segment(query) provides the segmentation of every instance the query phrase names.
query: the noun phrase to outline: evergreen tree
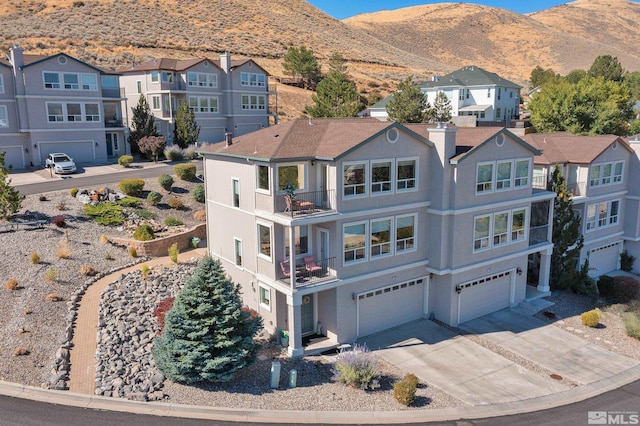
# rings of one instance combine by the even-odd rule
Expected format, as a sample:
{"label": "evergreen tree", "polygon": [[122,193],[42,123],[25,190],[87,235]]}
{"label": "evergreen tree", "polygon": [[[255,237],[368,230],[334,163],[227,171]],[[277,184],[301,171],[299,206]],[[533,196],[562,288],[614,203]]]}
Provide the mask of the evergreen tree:
{"label": "evergreen tree", "polygon": [[242,308],[239,286],[228,279],[219,261],[207,257],[200,262],[194,274],[187,279],[184,287],[178,294],[172,307],[165,316],[165,324],[162,334],[154,340],[153,356],[156,364],[164,375],[175,382],[186,383],[231,381],[239,370],[255,362],[259,346],[252,340],[262,328],[262,319],[258,316],[254,316],[247,310]]}
{"label": "evergreen tree", "polygon": [[593,77],[602,77],[606,80],[619,82],[623,80],[624,72],[622,66],[617,58],[610,55],[601,55],[596,58],[593,63],[588,72],[589,75]]}
{"label": "evergreen tree", "polygon": [[386,107],[389,119],[401,123],[421,123],[427,121],[427,112],[430,106],[420,88],[413,84],[412,77],[408,77],[407,79],[399,83],[396,91],[388,103]]}
{"label": "evergreen tree", "polygon": [[436,122],[448,122],[451,118],[451,103],[444,92],[440,91],[436,96],[432,107],[429,113],[432,120]]}
{"label": "evergreen tree", "polygon": [[186,100],[181,100],[176,113],[174,135],[174,143],[183,149],[196,143],[198,139],[200,131],[200,127],[196,122],[194,112],[189,108]]}
{"label": "evergreen tree", "polygon": [[0,150],[0,218],[5,219],[19,211],[25,198],[21,193],[11,186],[11,179],[7,177],[11,169],[11,165],[9,169],[5,168],[5,152]]}
{"label": "evergreen tree", "polygon": [[290,75],[295,78],[300,78],[304,79],[306,84],[313,87],[321,78],[321,70],[316,58],[312,50],[302,46],[298,48],[291,46],[285,54],[283,58],[282,66],[285,74]]}
{"label": "evergreen tree", "polygon": [[135,108],[132,108],[132,122],[128,141],[131,147],[131,153],[139,153],[138,142],[142,137],[149,136],[159,136],[154,123],[154,117],[144,95],[140,94],[138,103]]}
{"label": "evergreen tree", "polygon": [[349,79],[346,73],[346,67],[344,59],[339,53],[334,53],[330,61],[330,70],[327,76],[318,83],[316,90],[316,94],[312,96],[315,106],[306,106],[306,112],[312,117],[355,117],[364,107],[354,82]]}

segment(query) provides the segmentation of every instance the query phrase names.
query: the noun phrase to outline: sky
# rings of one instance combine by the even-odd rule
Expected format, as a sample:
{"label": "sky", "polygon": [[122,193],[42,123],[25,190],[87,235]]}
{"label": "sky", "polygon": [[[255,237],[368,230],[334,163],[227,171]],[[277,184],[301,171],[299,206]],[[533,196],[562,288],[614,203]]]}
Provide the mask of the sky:
{"label": "sky", "polygon": [[[342,19],[362,13],[366,13],[384,10],[397,9],[412,6],[447,2],[447,0],[438,0],[434,1],[422,0],[306,0],[310,3],[321,10],[337,19]],[[513,0],[465,0],[464,3],[472,3],[486,6],[497,7],[511,10],[518,13],[528,13],[546,9],[562,4],[568,3],[570,0],[537,0],[533,1]]]}

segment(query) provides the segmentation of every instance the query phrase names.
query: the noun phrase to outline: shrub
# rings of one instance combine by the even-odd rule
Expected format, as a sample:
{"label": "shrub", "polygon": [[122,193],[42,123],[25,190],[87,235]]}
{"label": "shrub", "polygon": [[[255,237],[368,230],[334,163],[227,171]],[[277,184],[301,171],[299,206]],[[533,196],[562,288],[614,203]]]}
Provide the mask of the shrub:
{"label": "shrub", "polygon": [[200,211],[196,211],[193,216],[195,220],[201,221],[204,222],[206,221],[206,211],[204,210],[198,210]]}
{"label": "shrub", "polygon": [[633,264],[635,260],[635,256],[628,254],[628,250],[624,250],[620,255],[620,269],[624,271],[630,272],[633,268]]}
{"label": "shrub", "polygon": [[581,320],[583,325],[590,327],[596,327],[599,323],[600,316],[600,312],[597,308],[592,310],[588,311],[581,314]]}
{"label": "shrub", "polygon": [[133,234],[133,238],[136,240],[141,241],[147,241],[151,240],[155,238],[154,232],[151,226],[147,224],[144,224],[137,228]]}
{"label": "shrub", "polygon": [[128,178],[130,179],[125,179],[120,182],[119,185],[120,190],[127,195],[132,196],[136,196],[140,194],[144,187],[145,183],[143,179],[135,178]]}
{"label": "shrub", "polygon": [[105,260],[114,260],[113,256],[109,253],[107,252],[104,257]]}
{"label": "shrub", "polygon": [[192,192],[192,197],[193,195],[194,200],[200,203],[204,203],[205,201],[205,189],[203,184],[197,184],[194,188]]}
{"label": "shrub", "polygon": [[597,282],[598,291],[600,296],[608,300],[610,300],[613,294],[614,282],[614,278],[606,275],[601,275]]}
{"label": "shrub", "polygon": [[127,155],[123,155],[118,158],[118,164],[123,167],[128,168],[132,164],[133,160],[133,156]]}
{"label": "shrub", "polygon": [[55,293],[51,293],[46,295],[45,300],[51,302],[56,302],[61,301],[64,299],[59,294]]}
{"label": "shrub", "polygon": [[183,152],[185,161],[186,160],[193,160],[199,157],[199,155],[196,151],[196,147],[193,145],[189,145]]}
{"label": "shrub", "polygon": [[134,208],[138,207],[141,203],[138,199],[131,197],[126,197],[117,201],[117,204],[123,207],[128,208]]}
{"label": "shrub", "polygon": [[155,219],[157,216],[155,213],[149,210],[145,209],[137,209],[133,212],[141,218],[149,220],[151,219]]}
{"label": "shrub", "polygon": [[40,255],[36,252],[32,252],[31,257],[31,263],[34,264],[39,264],[41,261]]}
{"label": "shrub", "polygon": [[14,357],[19,356],[29,355],[30,354],[30,350],[27,348],[23,346],[19,346],[13,351],[13,355]]}
{"label": "shrub", "polygon": [[184,205],[184,204],[181,199],[180,199],[176,197],[172,197],[168,202],[169,207],[173,209],[182,209]]}
{"label": "shrub", "polygon": [[39,197],[39,201],[44,202],[44,201],[48,201],[47,197],[44,195],[40,195]]}
{"label": "shrub", "polygon": [[17,280],[13,278],[11,278],[6,282],[5,287],[8,290],[12,291],[17,289],[19,285]]}
{"label": "shrub", "polygon": [[629,336],[640,340],[640,312],[626,312],[622,314],[622,318],[625,326],[626,332]]}
{"label": "shrub", "polygon": [[135,246],[130,246],[128,252],[129,250],[129,253],[130,257],[135,258],[137,257],[137,248],[136,250]]}
{"label": "shrub", "polygon": [[159,193],[154,191],[150,191],[147,197],[147,203],[150,205],[154,206],[158,204],[162,198],[162,195]]}
{"label": "shrub", "polygon": [[80,269],[80,273],[85,276],[94,276],[97,274],[97,270],[90,265],[88,264],[83,264]]}
{"label": "shrub", "polygon": [[58,227],[65,227],[66,225],[66,221],[64,216],[58,215],[59,216],[55,216],[52,220],[52,223]]}
{"label": "shrub", "polygon": [[183,221],[178,218],[174,217],[167,217],[166,219],[165,217],[164,224],[167,226],[179,226],[183,225]]}
{"label": "shrub", "polygon": [[419,381],[418,377],[415,374],[411,373],[407,373],[404,378],[403,380],[409,383],[414,385],[417,388]]}
{"label": "shrub", "polygon": [[194,179],[196,174],[196,168],[195,164],[187,163],[186,164],[178,164],[174,166],[174,172],[178,178],[182,180],[189,181]]}
{"label": "shrub", "polygon": [[45,276],[45,278],[51,283],[55,283],[57,279],[58,275],[57,271],[54,269],[50,268],[46,271]]}
{"label": "shrub", "polygon": [[147,264],[143,264],[140,269],[142,277],[146,280],[150,272],[150,269],[148,265]]}
{"label": "shrub", "polygon": [[627,303],[634,299],[640,298],[640,281],[632,277],[622,276],[617,276],[613,278],[614,281],[612,294],[610,302],[615,303]]}
{"label": "shrub", "polygon": [[411,381],[407,381],[405,377],[405,379],[401,381],[394,384],[393,390],[394,394],[394,398],[400,403],[406,406],[409,406],[414,404],[416,400],[416,393],[417,383]]}
{"label": "shrub", "polygon": [[72,5],[74,6],[72,7],[81,7],[85,6],[85,3],[82,1],[73,1]]}
{"label": "shrub", "polygon": [[64,239],[59,242],[57,256],[60,259],[68,259],[72,256],[71,255],[69,244],[67,240],[65,239]]}
{"label": "shrub", "polygon": [[346,385],[363,389],[374,389],[379,387],[378,379],[380,375],[377,365],[377,360],[374,354],[370,352],[366,346],[355,345],[352,350],[342,351],[338,354],[332,371],[333,375],[332,379],[338,382]]}
{"label": "shrub", "polygon": [[168,252],[170,258],[174,263],[178,263],[179,248],[176,242],[169,247]]}
{"label": "shrub", "polygon": [[104,234],[102,234],[99,239],[99,242],[103,244],[109,243],[110,241],[108,237]]}
{"label": "shrub", "polygon": [[174,181],[173,177],[167,174],[161,174],[158,178],[158,182],[162,188],[166,190],[167,191],[171,191],[172,186],[174,182]]}
{"label": "shrub", "polygon": [[165,314],[171,309],[174,303],[175,299],[174,297],[170,297],[164,299],[158,303],[157,307],[154,309],[153,314],[156,318],[160,329],[159,335],[164,326],[165,318]]}
{"label": "shrub", "polygon": [[124,220],[123,215],[123,207],[114,203],[100,203],[96,205],[90,204],[86,204],[83,208],[84,213],[98,224],[108,226],[118,226],[122,224]]}
{"label": "shrub", "polygon": [[76,197],[78,192],[79,192],[79,188],[74,188],[70,189],[70,195],[75,198]]}
{"label": "shrub", "polygon": [[182,161],[184,158],[183,152],[181,148],[176,145],[174,145],[164,150],[164,155],[166,159],[172,162],[178,161]]}

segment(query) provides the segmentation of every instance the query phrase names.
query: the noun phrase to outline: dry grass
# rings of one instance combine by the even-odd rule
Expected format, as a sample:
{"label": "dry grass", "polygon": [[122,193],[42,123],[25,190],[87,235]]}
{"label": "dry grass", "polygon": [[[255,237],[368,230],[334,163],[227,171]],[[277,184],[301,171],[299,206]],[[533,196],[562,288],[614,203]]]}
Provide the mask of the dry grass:
{"label": "dry grass", "polygon": [[97,270],[95,268],[88,264],[83,264],[80,269],[80,273],[85,276],[94,276],[97,274]]}
{"label": "dry grass", "polygon": [[27,348],[23,346],[19,346],[14,350],[13,355],[14,357],[21,356],[29,355],[30,354],[30,350]]}
{"label": "dry grass", "polygon": [[12,278],[11,277],[5,284],[5,288],[8,290],[13,291],[17,289],[18,289],[19,285],[18,281],[16,279]]}
{"label": "dry grass", "polygon": [[65,238],[59,242],[57,253],[57,257],[60,259],[69,259],[71,256],[71,251],[69,245],[68,238]]}
{"label": "dry grass", "polygon": [[64,300],[62,299],[64,298],[60,295],[56,293],[50,293],[46,295],[45,300],[51,302],[56,302]]}

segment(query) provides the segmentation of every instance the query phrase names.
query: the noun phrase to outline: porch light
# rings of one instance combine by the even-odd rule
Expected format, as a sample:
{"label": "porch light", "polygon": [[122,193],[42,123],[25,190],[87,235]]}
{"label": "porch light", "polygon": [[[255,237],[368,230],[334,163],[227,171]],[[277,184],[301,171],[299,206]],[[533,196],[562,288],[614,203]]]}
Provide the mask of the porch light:
{"label": "porch light", "polygon": [[523,272],[522,268],[518,267],[516,270],[517,275],[521,276],[523,273]]}
{"label": "porch light", "polygon": [[461,293],[462,289],[463,288],[459,285],[457,285],[455,289],[456,293],[459,294]]}

